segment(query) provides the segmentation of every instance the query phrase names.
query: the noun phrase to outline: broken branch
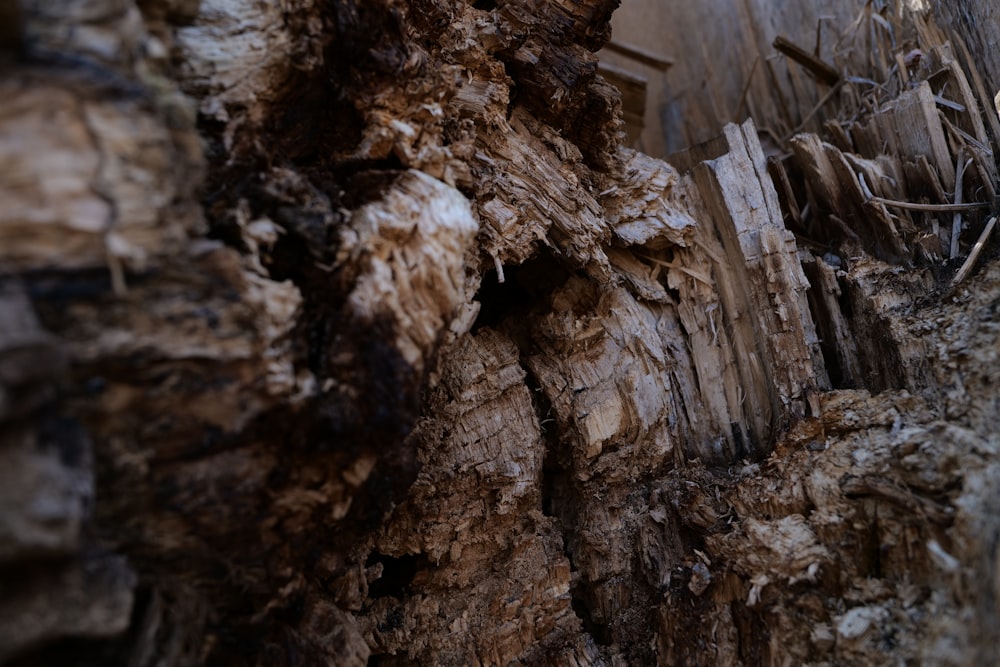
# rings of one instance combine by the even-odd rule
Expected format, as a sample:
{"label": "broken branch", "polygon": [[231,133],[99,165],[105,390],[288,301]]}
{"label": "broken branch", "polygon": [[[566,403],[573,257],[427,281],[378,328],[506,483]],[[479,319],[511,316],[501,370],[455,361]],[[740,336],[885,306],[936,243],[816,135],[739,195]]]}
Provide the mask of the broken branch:
{"label": "broken branch", "polygon": [[966,278],[974,267],[977,260],[981,252],[993,231],[997,221],[997,217],[992,217],[988,222],[969,255],[953,279],[951,285],[953,289]]}
{"label": "broken branch", "polygon": [[926,204],[892,200],[877,196],[873,196],[868,202],[882,204],[899,209],[932,212],[942,212],[965,211],[979,210],[989,208],[991,204],[984,202],[954,204]]}
{"label": "broken branch", "polygon": [[830,86],[836,85],[841,79],[840,74],[836,68],[798,46],[786,38],[778,35],[772,44],[774,48],[808,70],[820,81]]}

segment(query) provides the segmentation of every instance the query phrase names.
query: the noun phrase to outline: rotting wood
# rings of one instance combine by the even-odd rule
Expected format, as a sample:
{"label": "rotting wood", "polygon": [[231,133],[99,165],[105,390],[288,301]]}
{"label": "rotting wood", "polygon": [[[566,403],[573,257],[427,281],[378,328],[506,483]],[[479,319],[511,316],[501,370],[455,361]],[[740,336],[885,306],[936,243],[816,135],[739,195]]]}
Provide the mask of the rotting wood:
{"label": "rotting wood", "polygon": [[[928,210],[890,211],[887,202],[925,198],[942,205],[959,194],[943,175],[963,147],[979,160],[965,175],[964,198],[987,183],[986,142],[957,108],[926,107],[927,91],[900,99],[883,48],[835,102],[856,103],[835,141],[799,134],[792,156],[768,162],[755,123],[729,124],[718,139],[665,163],[621,146],[621,100],[599,74],[593,53],[606,41],[613,2],[296,1],[287,11],[206,0],[201,3],[96,3],[103,11],[39,5],[26,12],[28,47],[46,58],[12,66],[0,128],[0,227],[7,267],[0,293],[0,417],[4,465],[2,581],[1,659],[15,665],[83,661],[146,666],[195,664],[769,664],[996,663],[996,604],[998,512],[996,309],[1000,287],[997,261],[983,261],[984,231],[965,265],[982,269],[944,299],[938,263],[950,228]],[[939,97],[958,69],[937,80],[916,63],[905,79]],[[889,19],[868,5],[862,23],[884,40]],[[804,252],[783,222],[782,201],[798,215]],[[902,141],[896,127],[906,116],[921,120]],[[109,252],[126,287],[114,290]],[[946,56],[922,43],[931,63]],[[785,168],[779,191],[768,174]],[[39,122],[48,108],[60,123]]]}
{"label": "rotting wood", "polygon": [[[952,55],[940,32],[929,28],[924,17],[913,18],[921,44],[903,59],[907,66],[905,80],[900,72],[889,73],[889,79],[869,91],[871,101],[868,110],[852,101],[850,132],[835,132],[832,138],[839,148],[826,147],[827,158],[819,160],[812,135],[792,140],[796,164],[780,166],[806,170],[808,188],[821,204],[820,215],[828,215],[832,230],[849,228],[877,250],[880,257],[894,263],[958,256],[973,240],[961,236],[969,221],[975,230],[982,224],[983,212],[993,208],[994,173],[985,127],[966,75]],[[829,233],[814,223],[806,238],[829,242]],[[858,191],[849,171],[843,167],[844,158],[855,173],[864,207],[857,209]],[[850,233],[842,235],[843,252],[850,252],[854,240]],[[945,93],[962,101],[936,108]],[[849,76],[843,85],[852,87],[859,78]],[[903,33],[912,29],[901,23],[894,28]],[[932,214],[952,213],[948,220]],[[987,201],[964,203],[974,198]]]}

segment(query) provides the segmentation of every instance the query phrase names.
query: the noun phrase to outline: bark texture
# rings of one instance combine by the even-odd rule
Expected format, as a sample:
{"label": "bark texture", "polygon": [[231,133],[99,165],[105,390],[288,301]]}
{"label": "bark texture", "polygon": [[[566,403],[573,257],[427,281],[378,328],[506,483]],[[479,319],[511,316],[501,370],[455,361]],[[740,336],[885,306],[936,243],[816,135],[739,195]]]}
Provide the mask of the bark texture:
{"label": "bark texture", "polygon": [[[983,99],[926,15],[907,22],[927,59],[840,103],[858,113],[823,137],[798,135],[784,158],[768,160],[751,120],[664,163],[623,147],[620,96],[596,71],[615,0],[486,1],[394,0],[268,3],[102,0],[20,5],[0,2],[20,20],[0,41],[6,58],[0,82],[0,450],[0,662],[152,665],[498,665],[995,663],[1000,619],[1000,441],[997,437],[1000,267],[987,241],[995,176],[991,119],[977,113]],[[987,248],[968,279],[952,277],[981,236]],[[899,213],[893,203],[922,203],[917,213]]]}

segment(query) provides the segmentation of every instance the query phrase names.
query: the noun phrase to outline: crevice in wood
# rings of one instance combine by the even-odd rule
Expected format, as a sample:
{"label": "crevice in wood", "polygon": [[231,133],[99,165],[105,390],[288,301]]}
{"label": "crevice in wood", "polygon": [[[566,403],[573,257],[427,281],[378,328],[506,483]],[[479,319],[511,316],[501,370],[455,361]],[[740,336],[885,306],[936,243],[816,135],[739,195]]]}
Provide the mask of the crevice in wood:
{"label": "crevice in wood", "polygon": [[408,554],[397,557],[388,556],[373,552],[368,555],[365,565],[366,569],[377,568],[377,578],[369,584],[368,593],[369,598],[374,599],[385,597],[391,597],[401,599],[410,594],[410,586],[419,570],[426,566],[425,558],[420,555],[412,555]]}

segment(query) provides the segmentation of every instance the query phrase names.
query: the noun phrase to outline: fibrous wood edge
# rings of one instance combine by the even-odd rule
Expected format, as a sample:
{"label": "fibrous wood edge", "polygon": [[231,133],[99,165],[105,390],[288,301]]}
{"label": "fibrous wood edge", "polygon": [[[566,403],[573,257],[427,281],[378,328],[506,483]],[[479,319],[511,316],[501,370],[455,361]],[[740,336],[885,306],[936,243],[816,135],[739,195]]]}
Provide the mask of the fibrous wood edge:
{"label": "fibrous wood edge", "polygon": [[[888,660],[991,661],[994,593],[967,582],[993,580],[993,467],[995,262],[949,303],[922,303],[933,277],[863,257],[816,281],[854,307],[830,329],[869,350],[859,368],[840,366],[873,390],[827,393],[822,352],[808,313],[805,278],[752,125],[734,126],[683,170],[618,147],[619,104],[588,55],[604,40],[612,3],[501,3],[488,11],[462,2],[299,4],[286,15],[219,2],[43,18],[97,23],[127,46],[155,38],[175,50],[182,67],[156,70],[195,97],[203,116],[211,194],[198,201],[198,137],[170,85],[140,103],[55,77],[15,71],[22,90],[46,89],[70,102],[108,106],[90,141],[76,140],[72,113],[61,143],[72,156],[67,201],[103,202],[131,213],[91,226],[64,267],[55,231],[34,254],[11,242],[26,295],[3,300],[16,326],[0,340],[4,359],[61,351],[71,366],[2,376],[5,394],[33,398],[1,413],[7,450],[24,454],[62,413],[76,426],[51,434],[60,452],[92,439],[98,500],[87,527],[109,565],[125,553],[139,585],[122,568],[110,587],[83,592],[99,623],[37,623],[35,636],[5,624],[7,654],[58,659],[77,647],[58,638],[116,635],[127,621],[143,631],[87,647],[129,664],[292,664],[297,660],[343,664],[533,664],[865,662]],[[0,190],[18,202],[45,181],[29,151],[0,171]],[[56,520],[55,548],[73,563],[93,545],[78,537],[75,499]],[[155,232],[111,247],[124,288],[116,291],[103,249],[108,230],[149,221]],[[125,47],[95,64],[148,92],[154,84],[131,69],[135,52]],[[47,47],[95,58],[87,34],[36,29]],[[85,492],[93,469],[83,457],[58,479]],[[0,217],[0,229],[34,230],[21,205]],[[137,183],[170,195],[170,209],[145,206]],[[61,585],[54,571],[41,571],[33,604]],[[2,572],[10,579],[35,549],[17,547]],[[267,62],[217,60],[248,45]],[[876,165],[843,158],[843,170],[877,174]],[[899,643],[881,642],[880,623],[895,627]],[[0,126],[0,140],[19,136],[13,120]],[[77,219],[53,212],[50,231]],[[23,516],[9,499],[4,517]]]}

